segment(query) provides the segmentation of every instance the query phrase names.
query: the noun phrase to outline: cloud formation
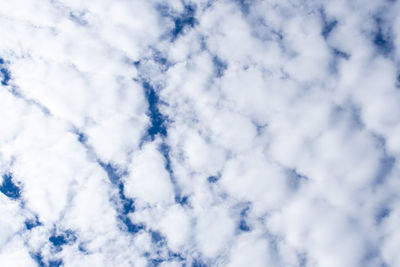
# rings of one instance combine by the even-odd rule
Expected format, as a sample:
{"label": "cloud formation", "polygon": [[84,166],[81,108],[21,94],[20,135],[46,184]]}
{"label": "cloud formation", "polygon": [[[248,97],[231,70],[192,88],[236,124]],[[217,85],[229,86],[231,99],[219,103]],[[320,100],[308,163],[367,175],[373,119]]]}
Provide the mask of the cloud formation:
{"label": "cloud formation", "polygon": [[400,52],[400,5],[398,1],[303,1],[245,0],[197,1],[175,0],[28,1],[20,0],[0,2],[0,108],[0,172],[0,263],[5,266],[261,266],[325,267],[348,266],[399,266],[400,180]]}

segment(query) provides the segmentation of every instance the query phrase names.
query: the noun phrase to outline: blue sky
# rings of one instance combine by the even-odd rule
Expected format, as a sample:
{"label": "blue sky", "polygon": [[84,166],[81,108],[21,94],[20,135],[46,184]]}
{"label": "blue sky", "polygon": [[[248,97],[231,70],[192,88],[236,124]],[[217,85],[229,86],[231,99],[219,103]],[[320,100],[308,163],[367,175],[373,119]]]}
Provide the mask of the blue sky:
{"label": "blue sky", "polygon": [[191,267],[226,266],[278,267],[399,266],[400,224],[400,104],[400,1],[377,1],[175,0],[19,1],[0,2],[0,116],[3,120],[0,124],[0,266],[80,266]]}

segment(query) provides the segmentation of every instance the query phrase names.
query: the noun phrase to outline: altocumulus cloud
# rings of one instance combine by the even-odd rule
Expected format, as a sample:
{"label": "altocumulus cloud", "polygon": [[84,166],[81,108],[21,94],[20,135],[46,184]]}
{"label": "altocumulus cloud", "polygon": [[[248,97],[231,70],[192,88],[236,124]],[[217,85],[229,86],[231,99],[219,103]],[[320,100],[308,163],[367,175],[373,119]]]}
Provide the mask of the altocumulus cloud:
{"label": "altocumulus cloud", "polygon": [[400,266],[400,197],[400,1],[361,1],[191,0],[111,0],[89,1],[17,0],[0,2],[0,173],[0,266],[190,266],[194,267],[219,266],[335,267],[340,266]]}

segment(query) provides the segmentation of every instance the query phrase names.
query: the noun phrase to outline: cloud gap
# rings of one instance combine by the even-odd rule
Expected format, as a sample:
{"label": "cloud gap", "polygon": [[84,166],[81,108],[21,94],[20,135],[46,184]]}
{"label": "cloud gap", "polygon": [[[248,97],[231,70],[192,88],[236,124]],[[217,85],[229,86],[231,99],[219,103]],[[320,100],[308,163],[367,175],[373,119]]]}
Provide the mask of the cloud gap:
{"label": "cloud gap", "polygon": [[58,267],[63,266],[63,260],[61,259],[57,259],[53,260],[50,260],[48,266],[49,267]]}
{"label": "cloud gap", "polygon": [[33,229],[34,228],[42,225],[42,224],[39,220],[38,216],[36,216],[32,219],[27,219],[24,224],[25,224],[26,229],[29,230]]}
{"label": "cloud gap", "polygon": [[322,27],[321,34],[325,40],[326,39],[327,39],[332,31],[337,27],[338,23],[339,22],[335,19],[328,19],[327,17],[324,9],[320,9],[320,14],[322,22]]}
{"label": "cloud gap", "polygon": [[43,256],[42,254],[43,253],[39,251],[37,252],[31,252],[29,253],[30,257],[34,260],[39,267],[59,267],[64,265],[62,264],[64,264],[62,259],[55,259],[46,261]]}
{"label": "cloud gap", "polygon": [[152,243],[158,244],[163,243],[165,242],[165,238],[162,236],[160,232],[153,230],[150,229],[149,232],[151,236]]}
{"label": "cloud gap", "polygon": [[67,245],[75,243],[77,239],[77,238],[76,234],[71,230],[69,229],[67,230],[59,233],[53,232],[53,234],[48,239],[52,246],[57,252],[62,251],[64,245]]}
{"label": "cloud gap", "polygon": [[196,18],[195,19],[196,7],[195,5],[185,5],[184,10],[184,11],[180,16],[176,17],[173,18],[174,22],[174,28],[171,33],[172,37],[172,41],[176,40],[183,32],[186,28],[193,28],[198,22]]}
{"label": "cloud gap", "polygon": [[143,81],[142,84],[148,104],[149,109],[147,114],[150,118],[150,125],[147,131],[147,135],[143,138],[145,142],[146,141],[154,141],[157,136],[161,137],[162,141],[158,148],[159,151],[163,157],[165,162],[165,168],[169,174],[170,180],[173,185],[175,196],[175,200],[177,204],[183,205],[187,204],[188,199],[189,198],[185,196],[181,196],[181,191],[179,187],[175,178],[171,164],[170,153],[170,148],[166,140],[165,140],[168,134],[168,122],[169,118],[165,115],[160,112],[159,106],[162,102],[160,99],[158,94],[153,86],[147,81]]}
{"label": "cloud gap", "polygon": [[0,58],[0,68],[1,84],[4,86],[8,86],[9,84],[10,78],[11,80],[11,75],[10,71],[6,68],[4,59]]}
{"label": "cloud gap", "polygon": [[217,183],[220,178],[220,176],[209,176],[207,179],[208,182],[211,183]]}
{"label": "cloud gap", "polygon": [[86,147],[87,147],[87,136],[82,132],[80,132],[76,130],[75,132],[74,130],[75,133],[78,137],[78,142],[79,142]]}
{"label": "cloud gap", "polygon": [[7,173],[2,176],[3,180],[2,184],[0,186],[0,192],[7,196],[9,198],[13,200],[16,200],[20,198],[21,196],[21,189],[13,182],[13,178],[11,174],[9,173]]}
{"label": "cloud gap", "polygon": [[170,250],[168,250],[168,256],[170,260],[186,261],[185,260],[185,258],[179,253],[173,252]]}
{"label": "cloud gap", "polygon": [[192,267],[207,267],[209,266],[205,263],[199,258],[198,259],[194,259],[192,263]]}
{"label": "cloud gap", "polygon": [[39,267],[46,267],[46,264],[44,260],[43,256],[41,252],[31,252],[30,255],[33,260],[37,263]]}
{"label": "cloud gap", "polygon": [[124,173],[112,164],[110,163],[105,163],[99,160],[98,161],[99,165],[105,170],[110,181],[113,185],[119,185],[121,182],[121,177],[126,174]]}
{"label": "cloud gap", "polygon": [[[97,162],[105,171],[112,185],[117,188],[118,192],[118,198],[114,199],[114,203],[117,207],[117,211],[122,213],[123,217],[130,213],[135,211],[134,200],[130,198],[125,195],[124,184],[122,180],[122,177],[127,175],[127,172],[121,170],[117,167],[110,163],[106,163],[98,159]],[[77,136],[80,143],[87,149],[93,154],[92,148],[87,144],[87,137],[84,133],[74,129],[74,132]],[[122,205],[122,210],[121,208]]]}
{"label": "cloud gap", "polygon": [[[160,110],[160,105],[166,104],[160,99],[157,88],[151,84],[151,79],[147,78],[148,74],[145,72],[145,69],[140,68],[141,62],[141,60],[135,65],[141,73],[143,70],[145,73],[138,76],[142,78],[136,81],[141,82],[148,105],[148,110],[146,114],[150,117],[150,126],[148,127],[146,135],[142,139],[141,147],[145,141],[150,142],[155,141],[156,137],[161,137],[161,142],[158,147],[158,150],[163,157],[165,164],[164,166],[167,171],[174,190],[174,198],[176,203],[182,205],[188,204],[188,197],[181,194],[181,190],[177,182],[172,168],[170,154],[171,149],[167,142],[168,131],[168,127],[170,120],[168,116],[163,114]],[[155,58],[154,62],[159,65],[167,64],[166,59],[162,60]],[[161,56],[157,52],[152,56]],[[191,10],[195,12],[194,6]]]}
{"label": "cloud gap", "polygon": [[[163,246],[159,246],[157,247],[158,251],[157,251],[155,256],[153,256],[148,252],[144,253],[144,255],[152,265],[153,266],[159,266],[161,263],[166,262],[170,262],[177,261],[181,263],[182,265],[180,266],[187,266],[186,263],[186,259],[179,253],[172,252],[166,245],[166,243],[162,243]],[[166,253],[162,251],[162,247],[167,249],[167,255],[164,254]]]}
{"label": "cloud gap", "polygon": [[250,212],[250,207],[248,206],[244,208],[243,208],[241,212],[240,213],[239,230],[243,232],[247,232],[251,231],[251,228],[247,222],[248,216],[249,210]]}
{"label": "cloud gap", "polygon": [[184,205],[188,204],[188,197],[181,194],[181,189],[180,189],[175,177],[173,171],[171,164],[171,161],[169,153],[170,153],[170,148],[168,144],[164,141],[160,144],[159,149],[160,152],[164,158],[165,162],[165,168],[169,174],[170,180],[173,185],[175,197],[175,201],[177,204]]}
{"label": "cloud gap", "polygon": [[152,265],[150,265],[155,267],[158,266],[162,263],[166,261],[167,260],[165,260],[162,258],[151,258],[153,259],[149,259]]}
{"label": "cloud gap", "polygon": [[116,167],[109,163],[105,163],[98,160],[99,164],[106,172],[108,176],[110,181],[118,190],[118,198],[113,200],[116,206],[116,210],[118,214],[117,218],[123,225],[122,229],[130,233],[136,233],[145,227],[141,224],[136,224],[132,222],[128,215],[135,211],[134,200],[126,196],[124,190],[124,185],[122,181],[122,176],[126,176],[126,172],[120,170]]}
{"label": "cloud gap", "polygon": [[167,137],[167,117],[162,114],[159,109],[160,100],[158,95],[155,90],[150,83],[145,81],[142,85],[144,89],[145,96],[147,100],[149,108],[147,115],[150,117],[150,121],[151,125],[147,130],[147,134],[150,138],[154,142],[155,136],[159,135],[162,137]]}
{"label": "cloud gap", "polygon": [[384,21],[381,17],[377,17],[375,18],[376,30],[373,39],[373,43],[376,47],[377,51],[386,56],[390,54],[391,54],[395,47],[393,43],[393,35],[390,28],[385,27]]}
{"label": "cloud gap", "polygon": [[125,214],[120,214],[119,213],[118,218],[121,223],[123,223],[122,230],[123,230],[132,234],[138,233],[140,230],[144,230],[145,229],[145,225],[141,224],[137,224],[133,223],[129,217]]}
{"label": "cloud gap", "polygon": [[170,62],[168,60],[167,56],[165,56],[162,52],[155,50],[153,53],[153,57],[152,57],[155,63],[157,63],[160,67],[162,72],[164,72],[168,70],[173,64]]}
{"label": "cloud gap", "polygon": [[173,11],[169,6],[165,4],[157,5],[157,10],[161,17],[166,18],[172,20],[173,27],[168,34],[172,42],[173,42],[182,35],[187,28],[193,28],[199,23],[195,16],[198,7],[194,4],[185,4],[183,12],[179,14],[179,13]]}

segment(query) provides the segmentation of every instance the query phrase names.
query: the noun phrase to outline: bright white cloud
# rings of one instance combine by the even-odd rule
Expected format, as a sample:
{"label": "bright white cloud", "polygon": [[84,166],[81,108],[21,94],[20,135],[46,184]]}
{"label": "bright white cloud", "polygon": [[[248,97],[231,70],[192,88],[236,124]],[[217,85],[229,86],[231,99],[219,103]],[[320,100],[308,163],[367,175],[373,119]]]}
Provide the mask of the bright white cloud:
{"label": "bright white cloud", "polygon": [[2,176],[0,187],[0,263],[9,266],[244,266],[399,266],[399,185],[400,136],[399,1],[393,1],[246,1],[166,1],[162,0],[74,1],[19,1],[0,2],[0,118],[0,168]]}

